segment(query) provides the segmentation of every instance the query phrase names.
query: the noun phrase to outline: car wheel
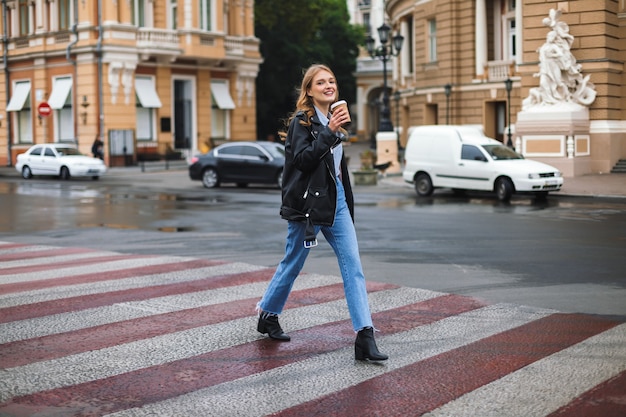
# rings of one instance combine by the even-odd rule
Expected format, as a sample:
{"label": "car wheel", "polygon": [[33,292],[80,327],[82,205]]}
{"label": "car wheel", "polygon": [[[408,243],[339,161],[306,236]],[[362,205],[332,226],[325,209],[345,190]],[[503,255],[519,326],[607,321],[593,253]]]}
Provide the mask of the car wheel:
{"label": "car wheel", "polygon": [[495,190],[497,197],[500,201],[505,201],[503,202],[509,201],[513,193],[514,188],[512,183],[510,179],[506,178],[498,178],[495,183]]}
{"label": "car wheel", "polygon": [[433,193],[434,189],[431,179],[427,173],[421,173],[416,176],[415,182],[415,187],[416,193],[420,196],[425,196],[423,197],[429,196]]}
{"label": "car wheel", "polygon": [[278,188],[282,188],[283,180],[283,170],[280,170],[277,176],[276,183],[278,187]]}
{"label": "car wheel", "polygon": [[202,174],[202,182],[204,187],[207,188],[211,188],[218,187],[219,185],[219,177],[217,172],[214,168],[210,167],[204,170]]}
{"label": "car wheel", "polygon": [[69,169],[65,166],[62,166],[60,172],[60,178],[63,180],[69,180],[70,178],[70,173]]}
{"label": "car wheel", "polygon": [[25,179],[29,179],[33,177],[31,169],[27,166],[24,166],[22,169],[22,177]]}

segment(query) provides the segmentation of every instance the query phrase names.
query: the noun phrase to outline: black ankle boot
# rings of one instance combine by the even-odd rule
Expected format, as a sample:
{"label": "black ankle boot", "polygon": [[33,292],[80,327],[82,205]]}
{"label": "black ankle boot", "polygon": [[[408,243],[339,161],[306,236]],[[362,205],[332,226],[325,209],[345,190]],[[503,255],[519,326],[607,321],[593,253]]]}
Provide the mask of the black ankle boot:
{"label": "black ankle boot", "polygon": [[278,315],[272,314],[265,312],[261,312],[258,323],[257,328],[258,332],[264,334],[268,334],[270,338],[277,340],[284,341],[290,341],[290,336],[284,333],[278,321]]}
{"label": "black ankle boot", "polygon": [[379,352],[374,339],[374,329],[371,327],[366,327],[358,332],[355,343],[355,356],[356,360],[365,360],[380,361],[387,360],[388,356]]}

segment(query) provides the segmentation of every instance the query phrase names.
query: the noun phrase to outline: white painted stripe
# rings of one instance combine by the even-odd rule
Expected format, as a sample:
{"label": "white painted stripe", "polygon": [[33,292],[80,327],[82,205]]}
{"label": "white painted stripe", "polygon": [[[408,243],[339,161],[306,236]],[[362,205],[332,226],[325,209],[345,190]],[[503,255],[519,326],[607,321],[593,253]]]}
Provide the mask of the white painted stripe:
{"label": "white painted stripe", "polygon": [[[103,349],[6,369],[0,375],[0,402],[13,397],[105,378],[132,371],[169,362],[187,358],[253,341],[262,337],[256,330],[256,316],[253,303],[251,303],[251,316],[244,318],[191,329]],[[313,305],[285,311],[290,330],[296,330],[350,318],[344,298],[332,302]],[[437,296],[436,292],[405,288],[372,293],[370,297],[371,304],[386,309],[395,308]],[[403,341],[400,350],[408,348]]]}
{"label": "white painted stripe", "polygon": [[[53,256],[43,256],[36,258],[32,258],[1,262],[0,265],[0,273],[2,269],[4,269],[27,266],[32,267],[40,265],[52,265],[63,262],[90,259],[96,259],[107,256],[120,255],[119,253],[111,252],[82,252],[73,254]],[[0,284],[5,282],[0,274]]]}
{"label": "white painted stripe", "polygon": [[[194,308],[212,305],[249,298],[260,298],[267,285],[267,281],[249,284],[169,296],[157,297],[146,300],[117,303],[112,305],[72,312],[57,314],[0,324],[0,343],[5,343],[67,332],[129,320]],[[305,280],[297,280],[294,289],[306,289],[338,283],[338,278],[334,276],[311,275]],[[213,271],[205,270],[203,274],[196,277],[211,277],[211,272],[215,275],[221,275],[225,272],[220,267]],[[251,303],[250,314],[254,313],[256,302]],[[173,274],[172,279],[182,282],[180,278]],[[165,282],[161,277],[155,280]],[[248,264],[238,264],[243,266]]]}
{"label": "white painted stripe", "polygon": [[54,268],[53,264],[49,270],[7,275],[1,277],[2,284],[14,283],[31,282],[77,275],[106,272],[137,267],[143,267],[168,263],[182,262],[191,259],[189,258],[177,257],[173,256],[163,257],[145,256],[147,257],[141,257],[111,261],[89,265],[81,265],[69,267],[62,267]]}
{"label": "white painted stripe", "polygon": [[[354,346],[317,356],[272,370],[193,392],[169,400],[111,414],[110,417],[132,417],[162,415],[183,415],[190,417],[245,415],[250,416],[265,416],[321,397],[406,366],[538,319],[552,313],[552,311],[505,305],[495,305],[454,316],[404,332],[384,337],[378,336],[377,342],[382,351],[390,355],[390,359],[381,366],[354,362]],[[267,401],[260,400],[267,397]]]}
{"label": "white painted stripe", "polygon": [[28,244],[24,246],[6,248],[1,245],[11,245],[15,242],[0,242],[0,255],[33,252],[47,250],[58,250],[63,248],[57,246],[39,245],[32,245]]}
{"label": "white painted stripe", "polygon": [[513,417],[542,417],[556,411],[587,391],[626,370],[626,324],[622,324],[531,364],[494,382],[483,386],[445,405],[424,416],[433,417],[453,416],[458,417],[498,417],[502,416]]}
{"label": "white painted stripe", "polygon": [[23,292],[12,293],[0,295],[0,307],[8,307],[62,299],[70,297],[82,296],[117,291],[191,281],[216,276],[258,271],[264,267],[240,263],[231,263],[212,266],[162,273],[118,279],[90,282],[82,284],[68,285]]}

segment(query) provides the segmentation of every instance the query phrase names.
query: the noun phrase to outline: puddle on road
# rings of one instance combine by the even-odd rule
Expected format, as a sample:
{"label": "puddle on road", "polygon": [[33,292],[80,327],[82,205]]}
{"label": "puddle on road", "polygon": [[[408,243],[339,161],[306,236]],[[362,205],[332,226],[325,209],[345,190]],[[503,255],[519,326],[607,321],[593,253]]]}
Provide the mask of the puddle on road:
{"label": "puddle on road", "polygon": [[197,230],[193,227],[185,227],[171,226],[167,226],[165,227],[161,227],[157,228],[158,231],[170,233],[188,232]]}
{"label": "puddle on road", "polygon": [[188,232],[192,232],[198,230],[194,227],[186,226],[165,226],[155,227],[136,225],[123,224],[101,223],[82,223],[77,225],[78,227],[83,228],[104,228],[117,229],[140,230],[155,230],[160,232],[173,233]]}

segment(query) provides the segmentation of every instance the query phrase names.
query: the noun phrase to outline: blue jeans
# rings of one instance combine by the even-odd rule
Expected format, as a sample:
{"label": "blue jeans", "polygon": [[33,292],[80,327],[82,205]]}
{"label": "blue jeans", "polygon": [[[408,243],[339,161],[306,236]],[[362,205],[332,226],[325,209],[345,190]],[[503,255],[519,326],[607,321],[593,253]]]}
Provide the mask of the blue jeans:
{"label": "blue jeans", "polygon": [[[337,206],[333,226],[315,226],[316,234],[321,230],[325,238],[331,246],[336,254],[343,281],[345,295],[354,330],[358,331],[365,327],[373,327],[364,277],[359,252],[355,229],[345,198],[344,187],[337,178]],[[305,229],[305,223],[289,221],[285,255],[278,267],[265,293],[257,307],[263,311],[279,315],[283,309],[294,282],[301,271],[310,250],[304,247]]]}

